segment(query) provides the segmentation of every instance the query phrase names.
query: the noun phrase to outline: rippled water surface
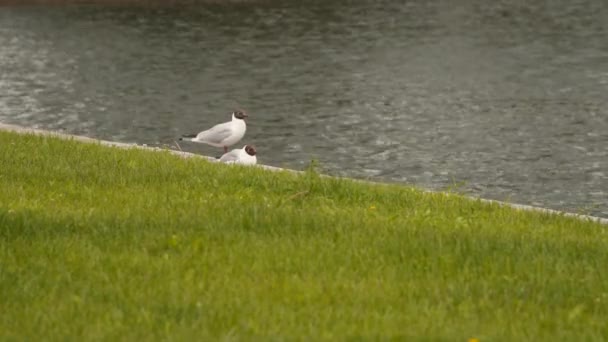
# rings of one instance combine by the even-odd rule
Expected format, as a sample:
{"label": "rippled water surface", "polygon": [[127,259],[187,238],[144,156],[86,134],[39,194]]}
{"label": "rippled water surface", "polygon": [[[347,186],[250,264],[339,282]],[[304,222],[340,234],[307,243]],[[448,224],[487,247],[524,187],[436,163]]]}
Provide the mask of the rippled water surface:
{"label": "rippled water surface", "polygon": [[[506,1],[335,1],[275,1],[235,5],[180,7],[0,7],[0,121],[120,141],[169,145],[182,133],[202,129],[227,120],[232,109],[243,108],[251,114],[244,143],[255,143],[262,163],[300,169],[316,158],[327,173],[375,180],[414,184],[440,190],[455,184],[468,194],[608,217],[608,3],[602,0]],[[182,145],[183,149],[217,156],[219,149],[198,145]]]}

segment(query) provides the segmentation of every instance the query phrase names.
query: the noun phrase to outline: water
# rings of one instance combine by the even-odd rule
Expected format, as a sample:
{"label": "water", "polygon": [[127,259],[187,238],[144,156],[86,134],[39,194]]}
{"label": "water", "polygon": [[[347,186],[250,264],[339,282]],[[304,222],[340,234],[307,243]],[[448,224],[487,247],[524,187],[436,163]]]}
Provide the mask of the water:
{"label": "water", "polygon": [[[228,120],[231,110],[242,107],[251,115],[244,143],[256,144],[261,163],[300,169],[316,158],[327,173],[379,181],[406,183],[439,190],[454,185],[467,194],[608,217],[608,3],[602,0],[506,1],[340,1],[282,1],[232,5],[207,5],[185,7],[0,7],[0,121],[112,140],[170,146],[178,135]],[[217,156],[218,148],[183,144],[182,149]]]}

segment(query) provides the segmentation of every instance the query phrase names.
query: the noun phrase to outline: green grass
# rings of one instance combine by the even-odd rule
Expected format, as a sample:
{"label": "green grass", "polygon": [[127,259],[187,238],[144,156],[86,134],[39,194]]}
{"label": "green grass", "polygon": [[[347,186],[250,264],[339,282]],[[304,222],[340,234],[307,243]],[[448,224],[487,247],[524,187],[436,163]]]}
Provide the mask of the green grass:
{"label": "green grass", "polygon": [[605,226],[566,217],[514,210],[453,195],[426,193],[406,186],[380,185],[320,177],[315,173],[272,172],[257,168],[219,165],[198,159],[183,159],[162,151],[126,150],[46,137],[0,132],[0,340],[9,340],[309,340],[375,340],[380,339],[465,341],[471,337],[484,341],[604,341],[608,339],[608,233]]}

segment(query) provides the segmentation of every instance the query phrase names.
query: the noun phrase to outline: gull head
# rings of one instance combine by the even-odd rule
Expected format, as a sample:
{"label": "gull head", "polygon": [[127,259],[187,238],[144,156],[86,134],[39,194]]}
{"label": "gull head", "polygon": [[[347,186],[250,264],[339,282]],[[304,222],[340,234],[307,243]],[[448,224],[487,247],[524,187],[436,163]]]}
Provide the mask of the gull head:
{"label": "gull head", "polygon": [[255,156],[257,152],[256,151],[255,147],[251,145],[246,145],[244,148],[245,152],[249,155],[251,156]]}
{"label": "gull head", "polygon": [[232,113],[234,118],[243,120],[248,117],[248,114],[241,110],[237,110]]}

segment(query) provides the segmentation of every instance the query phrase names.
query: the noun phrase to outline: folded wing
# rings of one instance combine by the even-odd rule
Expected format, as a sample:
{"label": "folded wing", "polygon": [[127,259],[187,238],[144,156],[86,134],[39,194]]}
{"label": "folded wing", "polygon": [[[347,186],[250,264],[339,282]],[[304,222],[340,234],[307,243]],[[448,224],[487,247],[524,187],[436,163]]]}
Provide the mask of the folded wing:
{"label": "folded wing", "polygon": [[220,162],[226,162],[224,163],[232,162],[236,162],[238,159],[240,150],[236,149],[226,153],[220,158]]}
{"label": "folded wing", "polygon": [[221,124],[215,126],[208,130],[202,132],[197,135],[196,140],[209,143],[216,144],[220,144],[232,134],[232,130],[230,126],[225,124]]}

